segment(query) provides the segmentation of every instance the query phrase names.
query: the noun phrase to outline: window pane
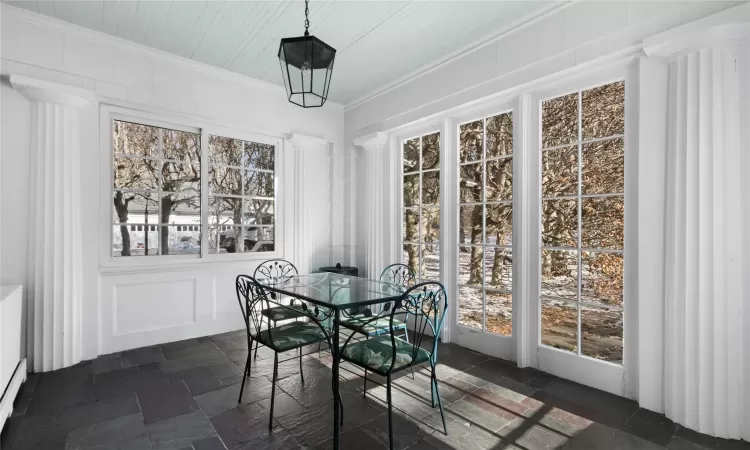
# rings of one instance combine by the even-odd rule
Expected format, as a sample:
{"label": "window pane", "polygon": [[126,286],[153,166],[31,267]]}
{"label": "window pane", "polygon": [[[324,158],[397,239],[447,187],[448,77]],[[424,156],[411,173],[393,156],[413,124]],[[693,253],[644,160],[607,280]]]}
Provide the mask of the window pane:
{"label": "window pane", "polygon": [[161,251],[164,254],[176,255],[189,254],[200,254],[200,225],[187,226],[177,225],[161,226],[162,242],[166,239],[166,244],[168,248],[168,252]]}
{"label": "window pane", "polygon": [[414,139],[410,140],[404,142],[403,147],[404,154],[403,155],[403,164],[404,162],[403,172],[406,173],[413,172],[419,170],[420,151],[419,150],[419,138]]}
{"label": "window pane", "polygon": [[161,197],[160,206],[160,223],[165,224],[191,224],[200,225],[200,196],[192,193],[172,193],[164,192]]}
{"label": "window pane", "polygon": [[247,199],[245,201],[245,206],[244,225],[274,225],[275,215],[275,202],[269,200]]}
{"label": "window pane", "polygon": [[507,203],[501,204],[486,204],[486,215],[485,219],[486,225],[486,243],[492,245],[512,245],[512,204]]}
{"label": "window pane", "polygon": [[420,282],[427,281],[440,281],[440,262],[439,245],[421,245],[422,255],[422,261],[420,273]]}
{"label": "window pane", "polygon": [[606,197],[582,198],[582,248],[591,248],[622,249],[624,240],[624,197]]}
{"label": "window pane", "polygon": [[546,200],[542,201],[542,242],[544,246],[567,247],[577,247],[577,219],[578,215],[577,206],[577,200],[573,199],[565,199],[563,200]]}
{"label": "window pane", "polygon": [[583,252],[581,256],[582,272],[581,300],[586,302],[599,304],[606,306],[623,307],[623,274],[624,270],[622,254]]}
{"label": "window pane", "polygon": [[237,249],[236,244],[240,239],[240,227],[230,226],[225,225],[223,226],[209,226],[209,244],[208,253],[235,253]]}
{"label": "window pane", "polygon": [[244,141],[218,136],[209,135],[208,139],[209,149],[209,162],[212,164],[216,164],[236,166],[242,166],[242,142]]}
{"label": "window pane", "polygon": [[575,93],[542,102],[542,148],[546,148],[573,143],[578,140],[578,94]]}
{"label": "window pane", "polygon": [[120,188],[150,190],[158,190],[158,170],[159,164],[157,161],[134,158],[115,158],[113,163],[114,181],[114,188]]}
{"label": "window pane", "polygon": [[176,192],[190,190],[196,192],[200,192],[200,169],[199,165],[184,163],[164,162],[162,168],[162,190],[172,192]]}
{"label": "window pane", "polygon": [[623,311],[593,308],[581,306],[581,340],[582,354],[591,357],[619,364],[623,362]]}
{"label": "window pane", "polygon": [[487,201],[511,200],[513,191],[513,158],[504,158],[486,162],[486,191]]}
{"label": "window pane", "polygon": [[624,134],[624,101],[625,89],[624,82],[622,81],[582,91],[582,117],[583,139],[586,140]]}
{"label": "window pane", "polygon": [[420,268],[419,259],[419,246],[415,244],[403,244],[403,262],[415,270],[415,273],[418,273]]}
{"label": "window pane", "polygon": [[124,154],[136,156],[159,157],[159,153],[158,128],[124,121],[113,120],[113,147],[114,153]]}
{"label": "window pane", "polygon": [[465,287],[461,287],[459,290],[459,323],[462,325],[473,328],[482,329],[483,301],[483,292],[481,289],[477,289]]}
{"label": "window pane", "polygon": [[439,237],[440,217],[439,208],[423,208],[422,210],[421,241],[433,243],[439,241]]}
{"label": "window pane", "polygon": [[582,149],[582,194],[624,193],[624,139],[616,139],[585,144]]}
{"label": "window pane", "polygon": [[482,244],[483,234],[483,206],[481,205],[468,205],[460,206],[460,217],[459,232],[460,236],[459,241],[463,243]]}
{"label": "window pane", "polygon": [[432,172],[427,172],[422,174],[422,204],[424,205],[439,204],[440,185],[439,184],[439,172],[434,171]]}
{"label": "window pane", "polygon": [[270,198],[274,198],[274,173],[247,170],[245,173],[245,196],[253,196]]}
{"label": "window pane", "polygon": [[482,270],[483,262],[483,248],[480,246],[462,246],[459,247],[459,284],[466,285],[482,286],[482,278],[483,274]]}
{"label": "window pane", "polygon": [[133,224],[127,225],[113,225],[113,236],[112,253],[114,257],[127,256],[156,256],[158,253],[158,226],[155,225]]}
{"label": "window pane", "polygon": [[269,170],[274,170],[275,146],[266,144],[244,141],[244,152],[243,156],[245,163],[245,167]]}
{"label": "window pane", "polygon": [[507,336],[512,336],[512,296],[511,294],[488,291],[486,293],[486,327],[487,331]]}
{"label": "window pane", "polygon": [[547,250],[542,250],[542,260],[541,264],[542,268],[541,291],[542,296],[549,297],[554,297],[573,300],[578,299],[578,278],[577,251]]}
{"label": "window pane", "polygon": [[404,241],[417,242],[419,239],[419,210],[411,208],[404,210],[404,220],[403,239]]}
{"label": "window pane", "polygon": [[419,174],[413,174],[404,176],[404,191],[403,196],[404,206],[408,207],[411,206],[417,206],[419,201]]}
{"label": "window pane", "polygon": [[460,139],[459,144],[459,152],[460,162],[464,162],[477,161],[481,159],[483,155],[483,141],[484,137],[483,126],[483,120],[476,121],[459,126]]}
{"label": "window pane", "polygon": [[483,202],[483,172],[482,163],[460,166],[460,201],[464,203],[479,202]]}
{"label": "window pane", "polygon": [[209,202],[209,223],[213,224],[224,225],[240,224],[240,220],[242,213],[242,201],[240,198],[226,197],[210,197]]}
{"label": "window pane", "polygon": [[422,166],[421,170],[435,169],[439,168],[440,145],[439,138],[440,137],[439,133],[434,133],[423,137],[422,142]]}
{"label": "window pane", "polygon": [[144,223],[148,222],[153,223],[157,223],[158,219],[158,203],[157,194],[153,193],[139,193],[118,191],[114,191],[113,198],[113,220],[117,223]]}
{"label": "window pane", "polygon": [[541,316],[541,334],[542,344],[552,347],[572,352],[577,352],[578,324],[578,313],[576,304],[544,299],[542,301]]}
{"label": "window pane", "polygon": [[218,167],[209,167],[209,189],[212,194],[225,195],[242,195],[241,178],[241,169]]}
{"label": "window pane", "polygon": [[244,252],[258,252],[273,251],[274,241],[273,227],[245,227],[244,246]]}
{"label": "window pane", "polygon": [[565,147],[561,148],[548,150],[542,152],[542,197],[553,197],[573,195],[577,195],[578,191],[578,151],[577,147]]}
{"label": "window pane", "polygon": [[168,129],[162,129],[164,154],[164,158],[168,159],[184,161],[200,162],[200,134]]}
{"label": "window pane", "polygon": [[513,134],[512,113],[508,112],[487,119],[486,124],[487,141],[486,148],[486,158],[489,159],[513,154]]}
{"label": "window pane", "polygon": [[512,291],[512,250],[505,248],[486,248],[485,269],[485,287],[490,288]]}

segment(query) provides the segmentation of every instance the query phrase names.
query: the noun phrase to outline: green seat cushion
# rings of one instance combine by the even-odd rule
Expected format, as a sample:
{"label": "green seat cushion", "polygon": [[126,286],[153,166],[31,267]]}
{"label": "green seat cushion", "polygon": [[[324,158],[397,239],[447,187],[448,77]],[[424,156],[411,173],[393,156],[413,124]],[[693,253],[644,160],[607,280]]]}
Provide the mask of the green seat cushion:
{"label": "green seat cushion", "polygon": [[[389,372],[393,358],[392,356],[393,348],[390,335],[388,334],[349,344],[343,349],[342,358],[359,366],[370,370],[376,373],[384,375]],[[392,372],[415,365],[430,361],[430,353],[426,350],[415,346],[399,338],[395,338],[396,347],[395,364]]]}
{"label": "green seat cushion", "polygon": [[293,319],[307,316],[307,314],[297,305],[293,306],[285,307],[280,306],[274,307],[267,309],[262,310],[261,313],[264,316],[268,318],[272,321],[280,321]]}
{"label": "green seat cushion", "polygon": [[[262,331],[258,337],[261,343],[277,350],[281,352],[326,340],[326,337],[322,329],[317,325],[313,323],[301,322],[291,322],[268,330]],[[274,340],[271,344],[271,338]]]}
{"label": "green seat cushion", "polygon": [[[390,318],[386,317],[375,319],[372,317],[360,316],[341,321],[342,326],[365,335],[372,336],[390,333]],[[393,322],[393,330],[403,330],[407,327],[404,322],[394,319]]]}

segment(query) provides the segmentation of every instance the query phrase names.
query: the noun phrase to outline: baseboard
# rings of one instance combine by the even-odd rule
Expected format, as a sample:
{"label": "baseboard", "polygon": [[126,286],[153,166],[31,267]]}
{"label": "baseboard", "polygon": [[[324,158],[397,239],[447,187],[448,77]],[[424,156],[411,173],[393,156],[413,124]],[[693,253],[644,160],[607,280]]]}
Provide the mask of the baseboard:
{"label": "baseboard", "polygon": [[0,399],[0,431],[2,431],[5,421],[11,416],[15,399],[21,386],[27,377],[27,372],[26,359],[24,358],[17,365],[12,377]]}

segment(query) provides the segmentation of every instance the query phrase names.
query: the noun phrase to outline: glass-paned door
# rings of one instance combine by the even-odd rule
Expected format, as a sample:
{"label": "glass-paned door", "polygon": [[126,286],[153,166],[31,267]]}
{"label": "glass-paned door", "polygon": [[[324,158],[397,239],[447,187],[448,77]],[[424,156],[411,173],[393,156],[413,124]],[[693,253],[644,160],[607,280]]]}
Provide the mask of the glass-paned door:
{"label": "glass-paned door", "polygon": [[513,114],[509,111],[458,125],[459,232],[458,245],[458,313],[456,318],[459,333],[457,342],[479,350],[500,336],[512,337],[513,331],[513,251],[512,244],[513,222]]}
{"label": "glass-paned door", "polygon": [[625,83],[620,81],[546,100],[541,102],[541,255],[541,289],[540,344],[570,353],[618,364],[623,362],[624,187],[624,101]]}

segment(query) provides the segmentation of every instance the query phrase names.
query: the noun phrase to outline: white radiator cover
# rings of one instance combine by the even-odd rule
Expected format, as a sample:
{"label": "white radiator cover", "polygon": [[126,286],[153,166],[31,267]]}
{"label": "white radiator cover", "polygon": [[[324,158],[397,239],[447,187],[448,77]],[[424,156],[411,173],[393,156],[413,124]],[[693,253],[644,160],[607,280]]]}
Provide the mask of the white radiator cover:
{"label": "white radiator cover", "polygon": [[0,286],[0,417],[0,429],[1,431],[5,422],[12,412],[13,402],[20,387],[26,378],[26,364],[23,337],[23,293],[22,286]]}

